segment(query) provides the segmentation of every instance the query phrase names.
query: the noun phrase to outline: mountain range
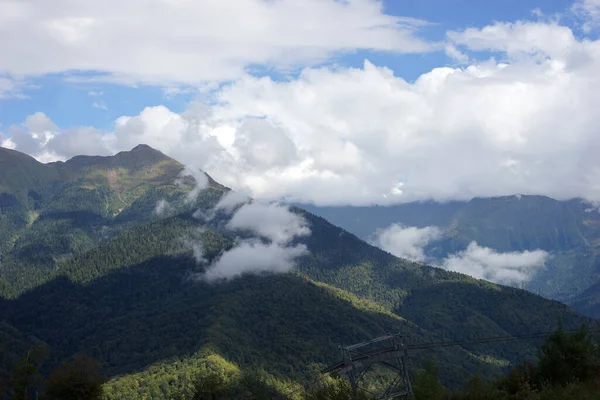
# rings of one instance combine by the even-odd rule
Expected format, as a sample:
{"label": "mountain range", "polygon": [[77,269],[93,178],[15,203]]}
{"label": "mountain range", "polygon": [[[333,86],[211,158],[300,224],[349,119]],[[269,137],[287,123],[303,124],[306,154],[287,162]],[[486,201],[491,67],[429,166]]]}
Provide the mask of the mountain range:
{"label": "mountain range", "polygon": [[424,254],[429,262],[438,262],[454,254],[465,251],[471,242],[499,253],[529,252],[540,250],[549,253],[545,265],[521,283],[524,288],[545,297],[567,303],[583,314],[596,318],[600,317],[600,293],[598,289],[600,282],[600,211],[597,207],[582,199],[560,201],[545,196],[525,195],[514,195],[494,198],[476,198],[469,201],[456,201],[441,203],[431,201],[409,203],[386,207],[353,207],[349,206],[331,207],[303,206],[308,210],[355,234],[363,240],[377,244],[379,234],[395,224],[403,228],[412,227],[419,229],[434,228],[441,232],[423,246]]}
{"label": "mountain range", "polygon": [[[533,205],[517,216],[488,215],[480,201],[439,205],[424,203],[395,208],[405,219],[368,213],[355,229],[347,219],[299,207],[267,204],[240,197],[201,171],[193,170],[144,144],[110,157],[78,156],[65,162],[43,164],[22,153],[0,147],[0,361],[1,377],[25,349],[42,342],[49,346],[52,355],[47,368],[79,352],[98,358],[109,380],[104,386],[108,398],[149,399],[169,398],[209,368],[227,371],[259,371],[272,387],[289,398],[296,398],[322,367],[339,359],[338,345],[360,342],[385,333],[402,333],[408,343],[418,343],[547,332],[561,319],[565,327],[575,327],[589,320],[563,304],[515,287],[508,287],[394,256],[364,241],[378,227],[396,221],[417,226],[456,226],[455,236],[436,246],[448,254],[473,239],[482,245],[504,243],[497,249],[559,248],[565,259],[585,248],[593,253],[597,219],[576,202],[559,203],[541,197],[550,206],[537,207],[538,198],[493,199],[501,205],[521,201]],[[492,376],[536,354],[539,338],[507,344],[493,343],[442,348],[410,354],[411,369],[417,370],[428,358],[437,361],[443,382],[459,386],[474,372]],[[535,216],[535,231],[511,234],[509,225]],[[483,220],[505,222],[492,231],[479,230]],[[578,298],[591,304],[596,289],[589,287]]]}

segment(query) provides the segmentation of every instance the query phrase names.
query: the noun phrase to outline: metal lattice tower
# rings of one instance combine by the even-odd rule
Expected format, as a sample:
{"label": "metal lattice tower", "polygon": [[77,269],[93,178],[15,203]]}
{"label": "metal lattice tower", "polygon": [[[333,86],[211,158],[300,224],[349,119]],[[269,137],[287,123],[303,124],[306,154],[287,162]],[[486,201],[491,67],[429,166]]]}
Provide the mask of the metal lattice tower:
{"label": "metal lattice tower", "polygon": [[[375,396],[380,400],[404,398],[412,398],[413,394],[410,380],[408,374],[406,363],[407,353],[400,334],[382,336],[369,341],[348,346],[339,346],[344,360],[325,369],[321,373],[344,375],[349,381],[355,394],[359,389]],[[395,372],[395,376],[383,393],[374,393],[364,388],[360,385],[366,373],[370,371],[374,365],[382,366]]]}

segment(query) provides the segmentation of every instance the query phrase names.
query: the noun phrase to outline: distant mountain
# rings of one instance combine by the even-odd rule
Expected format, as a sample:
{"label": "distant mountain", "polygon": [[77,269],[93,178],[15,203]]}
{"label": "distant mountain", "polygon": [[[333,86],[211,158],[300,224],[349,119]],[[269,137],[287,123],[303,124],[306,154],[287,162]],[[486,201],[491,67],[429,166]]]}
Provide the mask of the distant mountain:
{"label": "distant mountain", "polygon": [[[362,341],[388,332],[400,332],[413,343],[492,336],[510,336],[551,331],[560,317],[569,328],[587,320],[564,305],[518,289],[499,286],[463,275],[396,258],[299,207],[290,210],[306,220],[312,234],[295,238],[289,246],[305,246],[309,253],[298,258],[293,273],[243,275],[227,282],[209,283],[201,279],[206,268],[247,237],[263,244],[266,239],[253,232],[236,233],[227,226],[238,208],[214,208],[229,190],[198,171],[184,172],[184,166],[146,145],[111,157],[78,157],[63,163],[41,164],[23,154],[0,149],[2,214],[4,245],[0,252],[0,330],[21,342],[28,335],[51,346],[54,363],[81,351],[99,359],[112,380],[106,385],[109,398],[166,398],[207,369],[206,363],[264,373],[278,390],[292,398],[302,391],[297,382],[306,383],[319,368],[338,359],[338,344]],[[456,385],[475,372],[493,376],[509,365],[534,355],[539,339],[514,343],[454,347],[411,356],[411,365],[418,367],[424,359],[436,359],[444,382]]]}
{"label": "distant mountain", "polygon": [[440,260],[452,254],[465,250],[473,240],[479,245],[500,252],[519,252],[541,249],[551,254],[545,269],[541,269],[525,286],[529,290],[547,297],[567,302],[588,315],[597,315],[597,311],[590,311],[591,304],[587,306],[580,296],[596,283],[600,283],[600,213],[598,209],[579,199],[560,201],[543,196],[516,195],[496,198],[476,198],[467,202],[418,202],[386,207],[320,207],[301,205],[306,209],[357,235],[364,240],[371,241],[375,240],[377,233],[393,224],[418,227],[436,226],[443,231],[443,235],[427,244],[424,251],[430,258]]}

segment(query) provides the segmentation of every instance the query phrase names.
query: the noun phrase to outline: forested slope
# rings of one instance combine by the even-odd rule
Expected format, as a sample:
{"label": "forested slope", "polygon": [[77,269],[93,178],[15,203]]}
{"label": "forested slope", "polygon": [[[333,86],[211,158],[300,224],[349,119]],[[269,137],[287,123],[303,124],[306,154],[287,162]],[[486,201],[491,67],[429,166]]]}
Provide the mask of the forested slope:
{"label": "forested slope", "polygon": [[424,248],[424,254],[430,259],[441,263],[449,255],[464,251],[470,243],[475,242],[479,245],[501,253],[543,250],[549,254],[544,268],[539,268],[529,281],[523,283],[524,288],[540,295],[572,305],[579,311],[591,316],[596,303],[592,301],[594,285],[600,281],[600,213],[596,206],[580,199],[561,201],[544,196],[526,195],[516,195],[490,198],[475,198],[469,201],[456,201],[441,203],[431,201],[410,203],[384,207],[374,206],[355,207],[347,206],[318,207],[306,204],[306,209],[357,235],[362,239],[377,242],[377,233],[395,224],[407,227],[437,227],[442,234],[431,240]]}

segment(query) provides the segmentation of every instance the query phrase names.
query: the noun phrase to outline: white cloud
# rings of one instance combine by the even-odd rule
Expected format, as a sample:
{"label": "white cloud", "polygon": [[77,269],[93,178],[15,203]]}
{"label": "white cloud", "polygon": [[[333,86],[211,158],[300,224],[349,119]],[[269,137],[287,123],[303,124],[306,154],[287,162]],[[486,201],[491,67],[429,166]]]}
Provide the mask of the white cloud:
{"label": "white cloud", "polygon": [[93,108],[97,108],[106,111],[108,111],[108,108],[105,102],[101,101],[97,101],[99,102],[93,102],[92,105]]}
{"label": "white cloud", "polygon": [[213,281],[221,279],[231,279],[246,273],[259,273],[263,272],[282,273],[289,272],[294,266],[294,260],[309,253],[305,245],[300,244],[293,247],[282,247],[275,243],[266,244],[256,241],[244,241],[221,256],[206,272],[202,277],[208,281]]}
{"label": "white cloud", "polygon": [[169,202],[164,199],[161,199],[157,201],[154,212],[157,216],[164,216],[170,213],[172,208]]}
{"label": "white cloud", "polygon": [[190,167],[188,166],[180,173],[178,178],[175,183],[179,185],[184,185],[186,182],[185,177],[191,177],[194,181],[194,188],[188,192],[184,201],[186,204],[190,204],[196,201],[200,193],[209,186],[209,180],[207,174],[203,171],[196,167]]}
{"label": "white cloud", "polygon": [[[290,245],[291,241],[296,238],[310,235],[310,230],[303,217],[290,211],[288,207],[272,204],[263,204],[258,202],[246,203],[237,210],[227,225],[227,229],[251,231],[264,239],[268,239],[267,243],[257,239],[250,239],[238,240],[234,247],[223,254],[207,268],[206,272],[199,278],[208,281],[224,279],[231,279],[245,273],[258,273],[263,272],[282,273],[289,272],[294,266],[294,260],[309,253],[306,246],[302,244]],[[233,204],[234,195],[224,201],[229,205]]]}
{"label": "white cloud", "polygon": [[424,253],[424,248],[428,243],[441,237],[442,233],[440,229],[432,226],[423,228],[411,227],[407,227],[397,224],[393,224],[387,228],[380,230],[376,235],[373,244],[390,253],[396,256],[414,261],[425,261],[426,257]]}
{"label": "white cloud", "polygon": [[223,195],[215,207],[215,210],[222,210],[228,212],[232,212],[237,206],[248,203],[251,199],[247,196],[243,195],[243,194],[232,190]]}
{"label": "white cloud", "polygon": [[136,0],[107,0],[99,3],[64,0],[3,0],[0,6],[0,72],[27,75],[74,71],[95,71],[74,77],[81,80],[160,84],[168,86],[236,79],[250,66],[261,65],[283,69],[295,66],[321,62],[341,53],[362,49],[401,52],[421,52],[430,50],[430,45],[416,37],[414,32],[426,22],[384,14],[382,2],[371,0],[338,1],[334,0],[209,0],[197,1],[175,0],[157,0],[141,4]]}
{"label": "white cloud", "polygon": [[123,116],[118,118],[115,122],[115,128],[111,135],[104,140],[113,142],[113,146],[122,149],[130,149],[143,142],[168,154],[174,152],[177,147],[185,146],[183,133],[186,127],[186,124],[182,117],[172,112],[164,106],[157,106],[155,107],[147,107],[137,116]]}
{"label": "white cloud", "polygon": [[218,90],[211,104],[193,103],[180,115],[163,106],[147,107],[138,115],[118,118],[112,131],[101,134],[81,128],[64,131],[53,127],[51,137],[26,127],[4,133],[18,149],[40,158],[52,156],[62,159],[75,155],[68,137],[89,136],[78,153],[97,154],[126,150],[144,142],[185,163],[205,170],[219,182],[258,199],[314,202],[318,204],[387,204],[426,199],[445,200],[515,194],[542,194],[561,199],[577,197],[600,201],[600,136],[597,128],[600,124],[600,41],[576,38],[569,29],[554,22],[520,22],[512,24],[500,23],[487,27],[450,34],[458,51],[489,50],[504,52],[507,61],[472,62],[464,68],[436,68],[410,83],[394,75],[391,70],[365,62],[363,68],[306,68],[298,78],[282,82],[246,76]]}
{"label": "white cloud", "polygon": [[441,239],[443,234],[439,228],[431,226],[423,228],[411,227],[394,224],[387,228],[377,232],[373,244],[394,255],[408,260],[429,263],[444,269],[462,273],[480,279],[488,280],[499,284],[516,285],[528,281],[538,269],[544,267],[549,254],[542,250],[500,253],[490,248],[479,246],[475,241],[471,242],[465,250],[452,254],[441,260],[429,259],[423,250],[431,242]]}
{"label": "white cloud", "polygon": [[0,136],[0,146],[5,147],[3,148],[13,149],[13,151],[16,147],[16,144],[9,138],[4,137],[1,133]]}
{"label": "white cloud", "polygon": [[247,119],[237,128],[236,135],[233,145],[240,158],[246,162],[250,168],[257,167],[262,168],[266,167],[271,168],[275,168],[286,165],[297,160],[297,150],[295,145],[282,129],[274,126],[264,119]]}
{"label": "white cloud", "polygon": [[31,86],[24,79],[20,79],[9,76],[2,76],[1,71],[0,72],[0,100],[4,100],[12,98],[23,99],[28,97],[24,93],[24,89],[31,88]]}
{"label": "white cloud", "polygon": [[542,250],[500,253],[490,248],[480,246],[475,242],[471,242],[465,250],[451,255],[442,260],[434,260],[426,256],[424,249],[430,242],[441,239],[443,234],[439,228],[433,227],[417,228],[394,224],[387,228],[377,232],[373,244],[394,255],[408,260],[429,263],[438,267],[472,276],[478,279],[483,279],[502,284],[515,285],[528,281],[538,269],[544,266],[549,254]]}
{"label": "white cloud", "polygon": [[453,44],[450,44],[446,45],[445,50],[446,55],[460,64],[467,64],[469,61],[469,57],[456,48]]}
{"label": "white cloud", "polygon": [[310,230],[305,219],[301,216],[290,211],[288,207],[275,204],[265,204],[258,202],[254,202],[244,205],[237,211],[227,225],[227,229],[238,230],[250,230],[263,237],[267,238],[275,243],[284,245],[288,243],[293,239],[297,237],[310,235]]}
{"label": "white cloud", "polygon": [[232,190],[222,195],[219,201],[213,208],[209,210],[205,210],[199,209],[193,214],[194,217],[205,222],[211,221],[216,215],[218,211],[222,211],[226,213],[231,213],[235,211],[237,207],[245,204],[250,203],[252,199],[250,197],[246,196],[241,193]]}
{"label": "white cloud", "polygon": [[[205,251],[202,242],[195,238],[189,237],[185,237],[182,239],[185,247],[192,250],[192,255],[195,260],[197,264],[202,264],[206,262]],[[204,231],[201,228],[196,231],[196,234],[200,234]]]}
{"label": "white cloud", "polygon": [[542,22],[518,21],[514,23],[504,22],[497,22],[483,28],[470,28],[460,32],[451,31],[447,33],[448,38],[455,44],[476,51],[496,51],[505,53],[510,57],[522,57],[526,55],[535,55],[556,57],[565,56],[577,45],[577,41],[569,27],[560,25],[554,22]]}
{"label": "white cloud", "polygon": [[450,256],[444,260],[440,266],[445,269],[466,274],[479,279],[485,279],[496,283],[512,285],[519,284],[528,281],[539,268],[543,267],[548,257],[548,253],[542,250],[518,252],[499,253],[489,248],[479,246],[475,241],[469,244],[466,250]]}
{"label": "white cloud", "polygon": [[576,0],[571,9],[575,15],[581,18],[582,22],[583,22],[582,27],[585,32],[590,32],[596,28],[600,27],[600,0]]}

